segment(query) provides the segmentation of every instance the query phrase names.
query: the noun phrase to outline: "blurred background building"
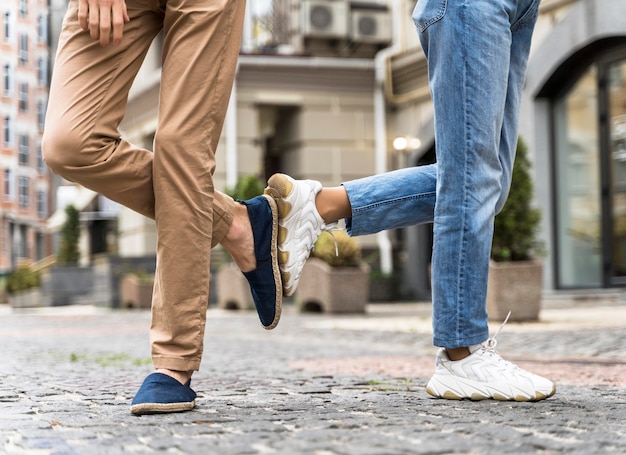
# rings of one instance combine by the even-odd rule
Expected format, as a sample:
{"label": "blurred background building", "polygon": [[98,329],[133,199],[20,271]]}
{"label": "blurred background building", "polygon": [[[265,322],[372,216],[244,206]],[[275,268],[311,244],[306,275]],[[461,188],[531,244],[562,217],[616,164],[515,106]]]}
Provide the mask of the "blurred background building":
{"label": "blurred background building", "polygon": [[0,66],[1,76],[0,99],[0,120],[2,135],[0,143],[0,177],[2,184],[2,194],[0,198],[0,274],[6,273],[15,267],[20,259],[39,260],[51,254],[51,245],[46,234],[46,220],[49,215],[52,194],[49,173],[42,159],[41,144],[48,90],[49,62],[49,12],[47,0],[5,0],[0,7],[1,32],[0,37]]}

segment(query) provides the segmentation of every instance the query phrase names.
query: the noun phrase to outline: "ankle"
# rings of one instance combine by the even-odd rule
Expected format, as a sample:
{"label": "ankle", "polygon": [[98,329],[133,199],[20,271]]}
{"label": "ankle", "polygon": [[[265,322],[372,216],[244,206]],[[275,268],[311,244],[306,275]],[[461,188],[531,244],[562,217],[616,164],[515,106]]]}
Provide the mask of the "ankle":
{"label": "ankle", "polygon": [[445,348],[447,354],[449,359],[453,361],[456,361],[461,360],[469,356],[471,353],[468,347],[459,347],[455,348]]}
{"label": "ankle", "polygon": [[156,368],[156,372],[164,374],[171,377],[175,379],[184,385],[192,378],[193,370],[188,371],[168,370],[170,369]]}
{"label": "ankle", "polygon": [[238,204],[238,207],[234,210],[233,219],[226,234],[222,240],[221,244],[231,256],[242,272],[248,272],[256,269],[256,260],[254,252],[254,243],[252,229],[246,205]]}

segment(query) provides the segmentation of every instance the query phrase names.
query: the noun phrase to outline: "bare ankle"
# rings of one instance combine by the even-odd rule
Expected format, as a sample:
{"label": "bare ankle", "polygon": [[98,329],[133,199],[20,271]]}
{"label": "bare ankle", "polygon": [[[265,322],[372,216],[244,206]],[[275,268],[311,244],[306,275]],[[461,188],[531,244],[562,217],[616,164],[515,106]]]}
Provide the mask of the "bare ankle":
{"label": "bare ankle", "polygon": [[449,359],[453,361],[461,360],[469,356],[470,355],[470,351],[468,347],[459,347],[455,348],[445,348],[447,354]]}
{"label": "bare ankle", "polygon": [[248,272],[256,268],[256,260],[254,252],[254,243],[252,229],[248,215],[247,207],[239,203],[233,215],[233,220],[226,234],[221,242],[222,246],[226,249],[242,272]]}
{"label": "bare ankle", "polygon": [[173,378],[180,382],[181,384],[185,384],[190,380],[193,373],[193,370],[188,371],[184,371],[172,370],[159,368],[155,370],[160,373],[164,374]]}

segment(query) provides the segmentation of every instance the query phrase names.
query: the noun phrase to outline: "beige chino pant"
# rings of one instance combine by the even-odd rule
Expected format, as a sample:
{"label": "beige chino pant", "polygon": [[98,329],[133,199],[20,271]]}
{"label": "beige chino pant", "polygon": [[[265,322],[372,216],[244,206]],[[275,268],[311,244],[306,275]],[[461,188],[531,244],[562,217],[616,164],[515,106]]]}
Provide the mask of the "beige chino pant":
{"label": "beige chino pant", "polygon": [[[130,21],[125,26],[121,45],[102,47],[79,27],[77,0],[71,0],[64,21],[52,79],[43,145],[44,159],[53,171],[155,220],[158,234],[157,265],[150,334],[154,367],[181,371],[198,370],[201,361],[209,287],[210,249],[224,237],[232,221],[233,200],[214,189],[215,152],[221,132],[235,73],[242,32],[245,0],[126,0]],[[118,127],[125,113],[129,90],[152,41],[162,29],[164,36],[158,122],[153,153],[129,143],[120,137]]]}

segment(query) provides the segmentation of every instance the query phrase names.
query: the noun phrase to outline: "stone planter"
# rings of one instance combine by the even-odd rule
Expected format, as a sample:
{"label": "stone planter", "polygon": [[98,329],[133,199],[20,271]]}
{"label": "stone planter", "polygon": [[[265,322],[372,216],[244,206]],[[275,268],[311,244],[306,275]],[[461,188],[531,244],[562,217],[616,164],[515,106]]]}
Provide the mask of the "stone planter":
{"label": "stone planter", "polygon": [[92,303],[91,297],[93,286],[93,271],[90,267],[68,266],[55,266],[42,273],[41,282],[42,295],[44,302],[44,306],[58,306],[76,304]]}
{"label": "stone planter", "polygon": [[543,283],[543,264],[539,261],[499,262],[491,261],[489,274],[487,298],[487,308],[489,320],[501,322],[505,319],[509,311],[511,311],[509,321],[521,322],[526,321],[537,321],[540,314]]}
{"label": "stone planter", "polygon": [[295,298],[300,311],[318,311],[330,313],[364,313],[369,297],[369,266],[364,263],[357,267],[332,267],[322,260],[313,257],[308,259],[304,267],[298,287],[295,294]]}
{"label": "stone planter", "polygon": [[248,282],[238,267],[232,263],[228,263],[221,267],[217,274],[216,284],[217,290],[217,303],[219,308],[232,310],[237,309],[254,309],[254,303]]}
{"label": "stone planter", "polygon": [[9,294],[8,299],[9,303],[12,308],[34,308],[43,306],[42,294],[40,288],[33,288]]}
{"label": "stone planter", "polygon": [[121,278],[120,285],[120,296],[122,307],[129,308],[150,309],[151,307],[154,283],[154,279],[148,280],[142,280],[136,274],[128,273]]}

